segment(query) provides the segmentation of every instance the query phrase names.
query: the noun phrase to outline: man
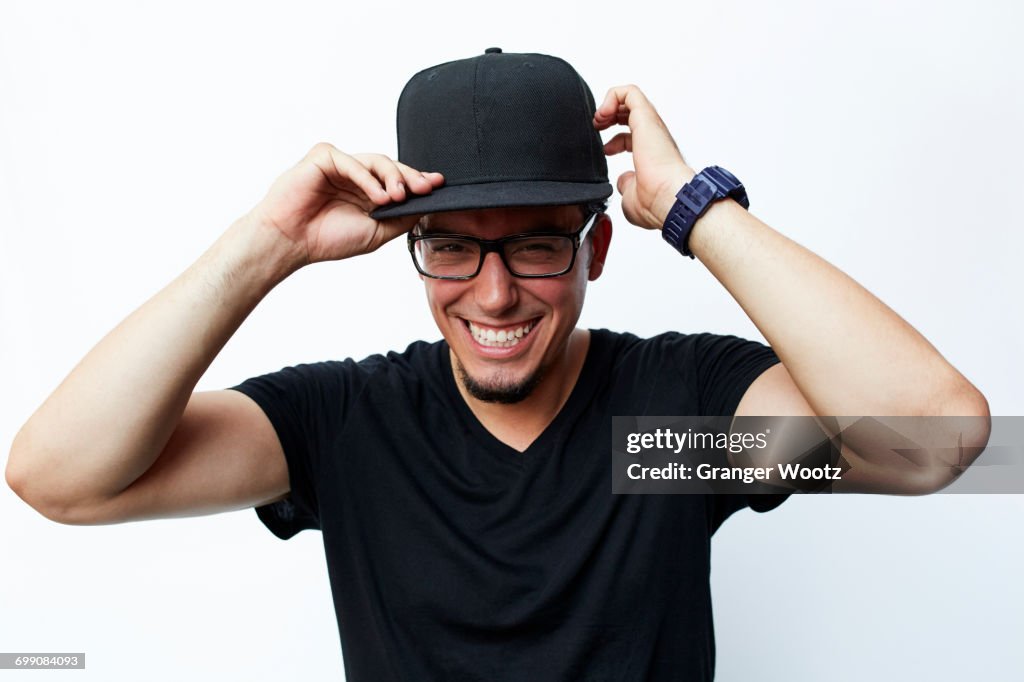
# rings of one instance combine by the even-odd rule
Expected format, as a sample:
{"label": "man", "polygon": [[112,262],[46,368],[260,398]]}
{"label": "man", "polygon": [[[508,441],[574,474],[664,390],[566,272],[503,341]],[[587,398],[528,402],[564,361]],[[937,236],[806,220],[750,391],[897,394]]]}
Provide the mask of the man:
{"label": "man", "polygon": [[[768,497],[609,495],[610,417],[615,414],[988,416],[985,399],[910,326],[845,275],[763,224],[744,209],[742,187],[727,172],[690,169],[652,105],[635,86],[613,87],[597,108],[587,86],[566,62],[542,55],[511,55],[492,48],[483,55],[430,68],[414,76],[399,99],[399,158],[349,154],[322,143],[276,181],[265,198],[226,232],[196,263],[102,340],[18,433],[8,462],[7,481],[23,498],[48,517],[67,523],[103,523],[257,507],[261,519],[282,538],[309,527],[322,529],[349,679],[710,679],[714,658],[708,577],[710,536],[728,515],[747,504],[763,512],[782,500]],[[404,353],[289,368],[225,391],[192,393],[221,347],[271,288],[306,264],[364,255],[404,233],[444,342],[412,344]],[[624,215],[635,226],[661,229],[674,248],[699,259],[742,305],[773,348],[729,337],[669,334],[651,339],[576,328],[587,284],[601,275],[613,231],[600,203],[610,194],[604,155],[632,151],[634,169],[617,179]],[[917,494],[939,489],[955,475],[940,458],[911,467],[865,444],[844,450],[851,489]],[[988,437],[981,428],[942,437],[976,452]],[[626,126],[602,146],[598,131]]]}

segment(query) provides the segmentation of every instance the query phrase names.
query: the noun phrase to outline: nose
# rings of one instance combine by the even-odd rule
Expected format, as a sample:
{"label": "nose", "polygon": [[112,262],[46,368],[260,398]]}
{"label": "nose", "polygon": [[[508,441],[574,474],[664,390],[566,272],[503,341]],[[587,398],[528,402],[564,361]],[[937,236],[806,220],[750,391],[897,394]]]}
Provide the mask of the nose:
{"label": "nose", "polygon": [[518,301],[518,292],[516,279],[507,269],[499,254],[494,251],[485,256],[480,272],[473,280],[475,301],[482,312],[496,317],[515,306]]}

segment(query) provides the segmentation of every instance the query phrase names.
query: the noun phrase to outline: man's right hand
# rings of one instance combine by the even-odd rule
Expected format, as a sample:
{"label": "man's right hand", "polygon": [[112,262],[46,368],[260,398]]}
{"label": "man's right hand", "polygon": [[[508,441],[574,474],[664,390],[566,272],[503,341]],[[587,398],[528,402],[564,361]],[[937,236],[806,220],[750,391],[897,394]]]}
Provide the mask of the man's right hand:
{"label": "man's right hand", "polygon": [[326,143],[319,143],[313,147],[301,161],[278,178],[263,199],[250,213],[249,218],[275,230],[293,245],[298,267],[314,262],[342,259],[370,252],[407,231],[416,223],[418,215],[379,221],[369,216],[370,212],[389,203],[406,199],[407,193],[428,194],[445,181],[440,173],[419,171],[381,154],[347,154]]}

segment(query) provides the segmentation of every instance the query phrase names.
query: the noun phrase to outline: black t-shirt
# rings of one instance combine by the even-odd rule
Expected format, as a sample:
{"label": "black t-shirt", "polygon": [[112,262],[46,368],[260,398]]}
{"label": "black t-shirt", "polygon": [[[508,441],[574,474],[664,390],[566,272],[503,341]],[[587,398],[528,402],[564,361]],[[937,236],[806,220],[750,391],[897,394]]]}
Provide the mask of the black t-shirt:
{"label": "black t-shirt", "polygon": [[[750,382],[778,360],[767,346],[733,337],[668,333],[649,339],[595,329],[582,373],[566,404],[548,428],[522,454],[497,440],[475,418],[455,386],[447,343],[416,342],[403,353],[293,367],[248,381],[236,388],[260,404],[275,427],[287,458],[291,489],[288,499],[256,510],[271,531],[285,539],[306,528],[322,530],[347,677],[352,682],[395,680],[710,680],[714,672],[714,644],[709,581],[711,536],[729,514],[748,504],[747,498],[729,496],[611,495],[612,415],[731,415]],[[752,495],[749,503],[764,512],[783,499]]]}

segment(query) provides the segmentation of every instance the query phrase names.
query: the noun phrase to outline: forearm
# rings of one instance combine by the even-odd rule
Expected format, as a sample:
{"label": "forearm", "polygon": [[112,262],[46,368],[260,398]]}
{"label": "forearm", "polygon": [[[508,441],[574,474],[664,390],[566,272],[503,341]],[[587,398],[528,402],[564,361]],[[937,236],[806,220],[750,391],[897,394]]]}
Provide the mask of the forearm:
{"label": "forearm", "polygon": [[696,224],[688,242],[692,251],[739,303],[777,353],[809,404],[818,415],[951,415],[974,414],[984,406],[984,398],[914,328],[859,284],[823,259],[775,231],[731,201],[717,202]]}
{"label": "forearm", "polygon": [[245,218],[239,220],[192,266],[123,321],[91,350],[22,428],[15,439],[8,464],[7,478],[21,495],[35,504],[58,510],[61,506],[99,502],[121,492],[150,468],[170,438],[201,375],[248,314],[269,290],[297,266],[289,243],[272,230]]}

